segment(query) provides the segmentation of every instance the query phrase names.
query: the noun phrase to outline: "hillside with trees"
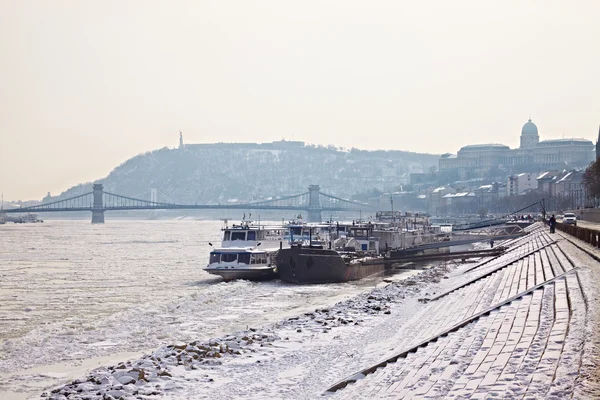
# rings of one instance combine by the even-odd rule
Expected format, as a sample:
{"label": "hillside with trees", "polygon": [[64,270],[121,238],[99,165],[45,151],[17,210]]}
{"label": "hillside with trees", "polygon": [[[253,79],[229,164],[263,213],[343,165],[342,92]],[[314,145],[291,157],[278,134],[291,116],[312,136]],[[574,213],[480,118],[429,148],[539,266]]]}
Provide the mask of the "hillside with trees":
{"label": "hillside with trees", "polygon": [[275,196],[283,196],[305,192],[310,184],[320,184],[323,192],[346,198],[365,191],[378,192],[390,190],[407,181],[411,172],[424,172],[437,165],[438,155],[396,151],[384,151],[344,150],[333,147],[306,146],[301,142],[281,142],[258,144],[221,143],[188,145],[181,149],[161,149],[136,156],[119,165],[105,178],[73,187],[51,200],[65,198],[91,191],[92,183],[103,183],[105,191],[149,200],[149,190],[155,188],[161,193],[160,202],[168,198],[172,202],[191,204],[220,203],[231,201],[256,201]]}

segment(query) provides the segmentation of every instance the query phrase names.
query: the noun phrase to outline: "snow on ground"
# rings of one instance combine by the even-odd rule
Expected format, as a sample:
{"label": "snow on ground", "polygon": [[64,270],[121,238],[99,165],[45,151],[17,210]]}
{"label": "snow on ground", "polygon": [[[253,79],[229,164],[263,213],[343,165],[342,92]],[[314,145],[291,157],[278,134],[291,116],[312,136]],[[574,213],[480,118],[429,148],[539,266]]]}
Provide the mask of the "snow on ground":
{"label": "snow on ground", "polygon": [[321,394],[332,383],[353,372],[381,359],[383,349],[391,349],[395,346],[388,341],[401,323],[409,318],[423,295],[431,295],[441,290],[440,283],[446,271],[446,266],[438,266],[406,280],[397,281],[326,308],[321,308],[259,328],[254,327],[214,339],[175,344],[163,347],[137,360],[95,370],[86,377],[55,389],[47,394],[53,399],[70,398],[102,399],[106,394],[116,398],[154,398],[166,395],[170,398],[183,399],[277,398],[312,399]]}

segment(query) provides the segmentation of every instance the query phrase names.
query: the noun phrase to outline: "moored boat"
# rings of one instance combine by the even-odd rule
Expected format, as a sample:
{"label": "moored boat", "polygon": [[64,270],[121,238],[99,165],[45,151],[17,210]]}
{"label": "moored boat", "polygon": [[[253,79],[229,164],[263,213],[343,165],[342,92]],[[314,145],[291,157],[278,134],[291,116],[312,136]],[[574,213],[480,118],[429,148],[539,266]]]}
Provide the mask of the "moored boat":
{"label": "moored boat", "polygon": [[220,276],[226,281],[238,279],[255,280],[268,280],[276,277],[276,271],[274,256],[278,249],[289,246],[284,236],[286,232],[285,227],[254,224],[250,221],[243,221],[239,224],[228,225],[225,219],[225,225],[222,229],[222,239],[221,246],[212,250],[209,257],[209,264],[203,269],[208,273]]}
{"label": "moored boat", "polygon": [[[301,245],[279,250],[276,257],[277,272],[281,280],[292,283],[335,283],[356,280],[384,271],[387,264],[386,258],[380,255],[379,238],[373,235],[373,224],[353,225],[346,228],[347,236],[341,237],[335,240],[334,249],[311,245],[305,246]],[[341,231],[338,225],[336,230]],[[331,247],[330,241],[327,247]]]}
{"label": "moored boat", "polygon": [[351,251],[346,252],[320,248],[295,246],[290,248],[280,250],[276,257],[277,273],[281,280],[291,283],[301,284],[324,283],[335,283],[358,280],[385,270],[386,266],[386,258],[379,256],[370,256]]}
{"label": "moored boat", "polygon": [[36,214],[28,213],[28,214],[21,216],[16,217],[12,217],[10,220],[11,220],[16,223],[39,223],[44,221],[40,219],[39,219]]}

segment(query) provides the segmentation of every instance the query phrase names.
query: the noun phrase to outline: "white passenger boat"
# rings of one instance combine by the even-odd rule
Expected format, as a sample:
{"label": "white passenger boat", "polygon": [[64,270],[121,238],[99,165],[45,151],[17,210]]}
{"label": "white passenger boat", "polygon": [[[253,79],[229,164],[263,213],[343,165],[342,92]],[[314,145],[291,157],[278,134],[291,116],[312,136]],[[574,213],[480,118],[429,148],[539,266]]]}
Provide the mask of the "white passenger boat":
{"label": "white passenger boat", "polygon": [[260,250],[256,248],[223,247],[212,250],[210,254],[209,265],[203,269],[208,273],[221,276],[225,281],[229,281],[237,279],[258,280],[268,280],[276,277],[276,269],[274,260],[277,250]]}
{"label": "white passenger boat", "polygon": [[276,270],[274,259],[276,252],[281,248],[289,248],[289,243],[284,237],[287,230],[284,226],[254,224],[250,221],[243,221],[239,224],[227,225],[229,221],[225,220],[225,225],[222,229],[222,239],[221,246],[212,250],[210,254],[209,264],[203,269],[208,273],[221,276],[226,281],[238,279],[257,280],[267,280],[276,277]]}
{"label": "white passenger boat", "polygon": [[35,214],[29,213],[21,217],[21,223],[34,223],[43,222],[43,220],[39,219],[37,215],[38,214]]}

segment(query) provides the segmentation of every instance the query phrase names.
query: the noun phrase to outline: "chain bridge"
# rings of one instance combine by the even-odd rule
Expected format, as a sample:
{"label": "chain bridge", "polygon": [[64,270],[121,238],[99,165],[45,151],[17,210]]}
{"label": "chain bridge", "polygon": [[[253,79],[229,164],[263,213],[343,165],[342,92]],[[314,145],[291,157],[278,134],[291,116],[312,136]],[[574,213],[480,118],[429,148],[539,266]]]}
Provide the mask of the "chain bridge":
{"label": "chain bridge", "polygon": [[154,199],[147,200],[111,193],[104,191],[102,184],[94,184],[93,191],[66,199],[44,203],[34,206],[2,210],[1,213],[30,213],[53,212],[88,211],[92,212],[92,223],[104,223],[104,211],[143,210],[214,210],[221,209],[303,211],[307,213],[309,222],[321,222],[321,212],[356,211],[372,211],[373,207],[367,204],[340,198],[320,192],[320,185],[310,185],[307,192],[263,201],[238,204],[183,204],[159,202]]}

